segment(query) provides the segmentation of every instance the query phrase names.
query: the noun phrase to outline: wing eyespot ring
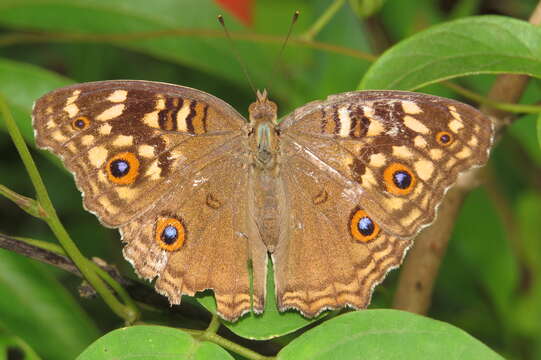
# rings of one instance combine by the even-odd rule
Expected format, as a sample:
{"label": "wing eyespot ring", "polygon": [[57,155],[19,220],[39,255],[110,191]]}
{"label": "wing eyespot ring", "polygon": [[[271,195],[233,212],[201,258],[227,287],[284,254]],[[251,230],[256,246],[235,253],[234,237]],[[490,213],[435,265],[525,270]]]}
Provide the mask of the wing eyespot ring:
{"label": "wing eyespot ring", "polygon": [[352,213],[350,219],[349,228],[350,232],[354,239],[359,242],[366,243],[374,239],[379,235],[380,229],[379,225],[375,222],[372,219],[367,213],[367,212],[359,208],[355,208]]}
{"label": "wing eyespot ring", "polygon": [[87,129],[90,125],[91,122],[89,118],[85,116],[80,116],[76,118],[71,122],[71,125],[74,130],[81,131]]}
{"label": "wing eyespot ring", "polygon": [[184,225],[182,219],[173,217],[159,217],[156,223],[155,232],[155,240],[160,247],[161,248],[169,252],[176,251],[182,247],[186,239],[186,230]]}
{"label": "wing eyespot ring", "polygon": [[140,163],[138,159],[133,153],[129,152],[122,152],[115,155],[109,159],[105,167],[108,179],[112,182],[119,185],[128,185],[134,183],[139,173]]}
{"label": "wing eyespot ring", "polygon": [[397,163],[391,163],[384,171],[383,176],[385,184],[386,190],[391,193],[395,195],[408,195],[415,188],[416,182],[416,177],[413,171],[407,166],[403,164]]}
{"label": "wing eyespot ring", "polygon": [[436,134],[435,138],[437,143],[442,146],[447,146],[451,145],[454,141],[455,139],[452,133],[451,133],[447,131],[441,131]]}

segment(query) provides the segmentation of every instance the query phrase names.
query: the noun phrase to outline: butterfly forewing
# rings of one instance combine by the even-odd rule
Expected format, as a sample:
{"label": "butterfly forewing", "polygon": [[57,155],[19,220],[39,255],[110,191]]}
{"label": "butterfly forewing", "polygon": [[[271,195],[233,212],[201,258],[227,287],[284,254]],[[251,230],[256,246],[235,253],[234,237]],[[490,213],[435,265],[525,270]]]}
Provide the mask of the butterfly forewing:
{"label": "butterfly forewing", "polygon": [[220,100],[197,90],[165,84],[137,81],[108,81],[70,86],[51,92],[37,101],[33,112],[37,146],[51,150],[63,158],[66,167],[74,173],[78,186],[83,193],[86,208],[96,213],[105,225],[117,226],[127,222],[153,205],[156,200],[177,182],[182,180],[192,170],[191,161],[203,157],[243,134],[245,123],[242,117]]}
{"label": "butterfly forewing", "polygon": [[310,104],[297,110],[280,124],[282,136],[282,153],[287,157],[288,152],[302,151],[315,162],[324,163],[330,171],[335,171],[337,179],[356,193],[362,192],[360,204],[385,230],[400,236],[413,236],[425,225],[432,222],[435,216],[435,210],[447,188],[456,181],[458,174],[474,166],[480,166],[486,162],[492,139],[492,125],[491,120],[470,106],[451,100],[428,95],[394,91],[366,91],[346,93],[332,96],[326,101]]}

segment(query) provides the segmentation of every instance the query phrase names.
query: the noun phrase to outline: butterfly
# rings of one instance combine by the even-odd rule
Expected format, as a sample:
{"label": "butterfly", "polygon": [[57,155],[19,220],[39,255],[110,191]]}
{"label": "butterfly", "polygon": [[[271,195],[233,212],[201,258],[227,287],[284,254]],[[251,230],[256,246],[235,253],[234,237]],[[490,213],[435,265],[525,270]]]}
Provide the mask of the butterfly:
{"label": "butterfly", "polygon": [[277,121],[277,105],[268,99],[267,91],[257,92],[257,100],[250,105],[248,121],[225,102],[200,90],[158,82],[121,80],[77,84],[50,92],[36,101],[32,116],[38,146],[59,155],[83,194],[85,208],[96,215],[104,226],[119,228],[124,245],[123,254],[143,279],[156,279],[155,290],[168,297],[171,304],[179,304],[182,296],[212,288],[220,317],[233,322],[250,310],[260,314],[264,309],[268,260],[273,263],[278,310],[294,309],[311,318],[325,310],[345,307],[366,308],[375,286],[382,281],[389,270],[399,266],[415,235],[435,219],[437,207],[460,173],[487,162],[493,136],[492,121],[478,110],[457,101],[419,93],[395,91],[355,91],[329,96],[326,100],[310,102]]}

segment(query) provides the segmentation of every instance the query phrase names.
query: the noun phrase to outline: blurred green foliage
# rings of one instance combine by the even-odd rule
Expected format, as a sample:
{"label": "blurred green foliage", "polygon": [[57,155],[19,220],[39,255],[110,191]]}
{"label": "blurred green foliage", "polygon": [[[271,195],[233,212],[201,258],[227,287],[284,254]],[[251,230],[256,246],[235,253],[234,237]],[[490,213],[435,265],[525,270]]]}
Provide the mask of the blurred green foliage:
{"label": "blurred green foliage", "polygon": [[[5,96],[30,147],[35,145],[29,116],[33,101],[46,92],[70,83],[111,79],[142,79],[175,83],[204,90],[229,102],[243,114],[254,96],[214,17],[223,11],[213,1],[165,0],[76,0],[0,0],[0,92]],[[471,193],[462,210],[439,275],[429,316],[460,328],[510,359],[540,359],[541,355],[541,120],[532,115],[519,118],[505,133],[492,154],[485,186]],[[332,2],[325,0],[303,0],[285,1],[261,0],[255,1],[254,28],[246,29],[231,15],[225,14],[231,31],[255,34],[252,39],[233,41],[258,88],[268,87],[272,98],[280,104],[280,116],[307,102],[332,94],[356,89],[371,64],[369,60],[306,45],[294,40],[311,26]],[[76,291],[80,281],[68,274],[0,249],[0,358],[14,347],[31,359],[73,359],[98,337],[123,325],[98,299],[81,299]],[[317,41],[376,55],[396,43],[432,26],[471,15],[492,14],[527,20],[537,3],[532,0],[492,0],[430,1],[390,0],[386,1],[352,1],[374,13],[363,20],[347,1],[315,37]],[[118,232],[101,227],[95,217],[82,209],[80,193],[76,189],[71,175],[50,154],[33,149],[33,154],[62,221],[86,257],[97,256],[119,267],[122,274],[134,276],[131,267],[122,259]],[[476,44],[467,49],[455,48],[452,38],[433,38],[404,48],[416,56],[430,50],[433,57],[449,51],[470,56],[469,64],[476,61],[490,70],[506,71],[505,62],[490,63],[491,58],[512,49],[517,55],[508,62],[529,61],[521,71],[539,76],[541,65],[536,32],[519,22],[506,30],[506,42],[494,42],[494,53],[475,55]],[[0,121],[0,183],[27,197],[35,193],[7,133]],[[5,199],[0,197],[0,233],[56,241],[44,223],[31,217]],[[324,323],[294,341],[280,356],[303,354],[300,343],[324,345],[326,338],[348,324],[343,315]],[[378,62],[363,81],[382,86],[395,80],[400,72],[400,47],[383,56],[390,62]],[[231,330],[246,338],[282,335],[304,326],[304,319],[293,313],[300,322],[284,331],[265,327],[255,319],[252,325],[234,324]],[[426,66],[427,71],[419,71],[415,83],[394,85],[406,89],[438,81],[462,70]],[[395,271],[376,291],[371,308],[389,308],[397,278]],[[262,353],[274,353],[301,332],[262,342],[249,343],[226,333],[231,338]],[[278,64],[276,73],[271,72],[291,15],[296,8],[302,11],[291,40]],[[455,79],[458,84],[486,95],[494,74]],[[182,34],[123,40],[107,35],[172,29],[191,30]],[[117,329],[106,344],[149,337],[148,329],[136,328],[127,334]],[[177,354],[194,347],[192,338],[166,328],[158,338],[179,336]],[[525,103],[538,103],[541,93],[538,79],[531,80],[522,99]],[[231,358],[214,345],[206,343],[196,358]],[[380,319],[393,322],[397,314],[368,312],[355,319],[355,323]],[[375,338],[372,343],[389,349],[408,338]],[[465,100],[437,84],[419,90]],[[65,39],[61,34],[105,35],[99,39]],[[39,42],[17,36],[30,31],[46,35]],[[360,352],[349,337],[340,352]],[[498,36],[498,29],[479,29],[479,35]],[[103,348],[90,348],[85,354],[95,351],[98,359]],[[478,359],[494,355],[482,349]],[[365,330],[352,327],[352,332]]]}

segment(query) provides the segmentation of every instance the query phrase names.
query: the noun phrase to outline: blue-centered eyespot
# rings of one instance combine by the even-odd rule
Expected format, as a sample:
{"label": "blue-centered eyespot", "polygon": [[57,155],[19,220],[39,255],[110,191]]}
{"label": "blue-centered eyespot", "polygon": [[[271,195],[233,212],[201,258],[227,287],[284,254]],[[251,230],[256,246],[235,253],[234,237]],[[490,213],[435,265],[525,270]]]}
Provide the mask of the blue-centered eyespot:
{"label": "blue-centered eyespot", "polygon": [[84,116],[80,116],[76,118],[71,122],[71,123],[72,128],[75,130],[83,130],[89,127],[90,123],[90,119]]}
{"label": "blue-centered eyespot", "polygon": [[157,219],[155,234],[155,239],[159,246],[163,249],[167,251],[174,251],[180,249],[183,245],[185,241],[186,234],[185,227],[181,219],[176,218],[172,217],[161,217]]}
{"label": "blue-centered eyespot", "polygon": [[364,210],[356,208],[352,213],[349,226],[351,235],[358,241],[363,242],[367,242],[374,239],[379,234],[380,228]]}
{"label": "blue-centered eyespot", "polygon": [[133,153],[129,152],[123,152],[115,155],[109,159],[106,165],[106,172],[109,180],[114,183],[120,185],[128,185],[134,183],[139,173],[139,160]]}
{"label": "blue-centered eyespot", "polygon": [[410,193],[414,188],[416,183],[416,178],[412,170],[407,166],[403,164],[397,163],[392,163],[384,170],[383,175],[385,186],[387,191],[395,195],[406,195]]}

